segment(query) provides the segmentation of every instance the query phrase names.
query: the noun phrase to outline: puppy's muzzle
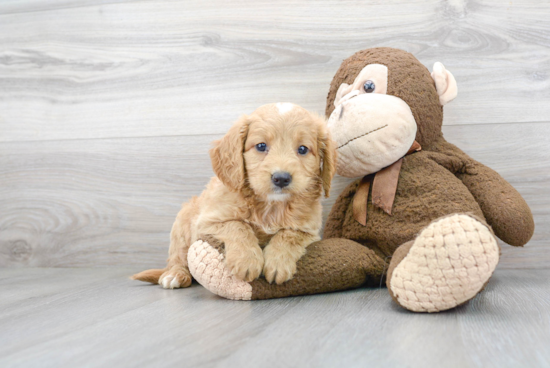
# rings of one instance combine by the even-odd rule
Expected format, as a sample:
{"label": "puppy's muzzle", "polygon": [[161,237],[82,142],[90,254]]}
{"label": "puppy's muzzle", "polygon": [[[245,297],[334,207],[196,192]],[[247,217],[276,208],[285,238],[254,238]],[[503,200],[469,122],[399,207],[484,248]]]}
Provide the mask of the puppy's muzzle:
{"label": "puppy's muzzle", "polygon": [[274,173],[271,178],[273,184],[281,189],[288,186],[291,182],[293,177],[289,174],[291,173],[279,171]]}

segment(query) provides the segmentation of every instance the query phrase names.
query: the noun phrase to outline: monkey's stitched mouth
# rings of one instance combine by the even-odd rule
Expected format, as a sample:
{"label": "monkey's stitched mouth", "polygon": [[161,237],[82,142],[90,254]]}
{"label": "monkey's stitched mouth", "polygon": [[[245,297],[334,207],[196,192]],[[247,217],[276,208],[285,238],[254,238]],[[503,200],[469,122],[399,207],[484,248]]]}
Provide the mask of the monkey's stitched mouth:
{"label": "monkey's stitched mouth", "polygon": [[388,126],[388,124],[382,126],[370,131],[356,137],[349,140],[345,143],[341,145],[337,148],[337,150],[347,145],[351,142],[355,140],[365,136],[369,134],[382,129]]}

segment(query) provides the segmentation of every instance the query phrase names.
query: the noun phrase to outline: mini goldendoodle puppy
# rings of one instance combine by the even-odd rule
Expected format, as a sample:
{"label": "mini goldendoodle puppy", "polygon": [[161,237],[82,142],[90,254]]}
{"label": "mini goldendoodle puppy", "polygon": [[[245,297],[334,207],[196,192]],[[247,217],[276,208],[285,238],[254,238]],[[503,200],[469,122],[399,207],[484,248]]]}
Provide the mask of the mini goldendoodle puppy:
{"label": "mini goldendoodle puppy", "polygon": [[250,115],[241,117],[221,140],[215,141],[210,154],[215,175],[199,197],[195,197],[183,205],[172,227],[167,268],[148,270],[135,275],[133,279],[159,284],[170,289],[190,286],[192,278],[188,268],[187,255],[190,245],[203,235],[211,235],[225,243],[225,262],[236,278],[251,282],[263,273],[268,282],[282,283],[291,279],[296,271],[296,263],[304,254],[309,244],[320,239],[322,216],[321,196],[323,190],[327,198],[335,168],[336,150],[327,130],[325,120],[296,105],[289,103],[263,105]]}

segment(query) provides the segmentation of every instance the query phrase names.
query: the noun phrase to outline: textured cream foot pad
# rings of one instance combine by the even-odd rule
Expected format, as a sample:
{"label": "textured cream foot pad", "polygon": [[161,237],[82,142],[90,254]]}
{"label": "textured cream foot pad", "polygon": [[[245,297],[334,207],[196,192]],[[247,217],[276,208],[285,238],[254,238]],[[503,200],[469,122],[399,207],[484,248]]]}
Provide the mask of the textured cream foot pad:
{"label": "textured cream foot pad", "polygon": [[479,293],[491,276],[499,260],[499,249],[496,239],[486,225],[467,215],[453,215],[437,221],[431,224],[419,234],[406,257],[400,262],[394,270],[390,281],[391,290],[400,305],[409,310],[417,312],[436,312],[453,308],[473,298]]}
{"label": "textured cream foot pad", "polygon": [[193,278],[208,290],[215,294],[228,299],[241,300],[251,300],[252,296],[252,286],[247,282],[237,279],[225,266],[223,254],[206,242],[199,240],[190,246],[188,253],[188,266]]}

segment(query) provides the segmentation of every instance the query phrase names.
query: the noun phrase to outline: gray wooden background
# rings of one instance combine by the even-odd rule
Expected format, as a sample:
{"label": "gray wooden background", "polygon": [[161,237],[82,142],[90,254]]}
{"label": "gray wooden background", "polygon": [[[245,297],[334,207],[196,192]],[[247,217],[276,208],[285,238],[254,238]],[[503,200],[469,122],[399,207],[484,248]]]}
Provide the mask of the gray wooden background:
{"label": "gray wooden background", "polygon": [[[148,1],[86,0],[5,0],[0,3],[0,267],[162,266],[166,257],[170,227],[182,202],[199,193],[212,174],[207,152],[211,141],[221,136],[238,116],[268,102],[290,101],[323,114],[329,83],[342,60],[359,49],[377,46],[392,46],[413,52],[427,67],[440,60],[454,74],[459,84],[459,97],[445,108],[444,136],[475,158],[497,170],[521,192],[533,210],[537,226],[535,236],[523,250],[504,245],[500,268],[541,268],[550,266],[550,144],[550,3],[546,1],[454,0],[402,1],[228,1],[152,0]],[[325,201],[325,214],[348,180],[336,178],[331,198]]]}

